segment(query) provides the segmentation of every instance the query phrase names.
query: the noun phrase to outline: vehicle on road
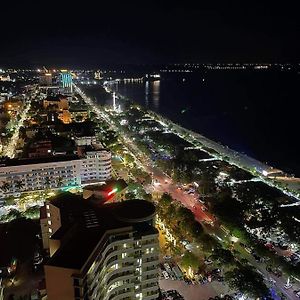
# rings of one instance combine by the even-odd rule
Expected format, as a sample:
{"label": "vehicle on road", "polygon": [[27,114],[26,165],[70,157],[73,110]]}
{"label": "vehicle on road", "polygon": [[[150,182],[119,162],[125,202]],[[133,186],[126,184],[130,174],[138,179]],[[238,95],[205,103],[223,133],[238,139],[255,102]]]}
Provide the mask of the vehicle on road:
{"label": "vehicle on road", "polygon": [[163,270],[162,273],[163,275],[166,280],[170,278],[168,273],[166,272],[168,271]]}

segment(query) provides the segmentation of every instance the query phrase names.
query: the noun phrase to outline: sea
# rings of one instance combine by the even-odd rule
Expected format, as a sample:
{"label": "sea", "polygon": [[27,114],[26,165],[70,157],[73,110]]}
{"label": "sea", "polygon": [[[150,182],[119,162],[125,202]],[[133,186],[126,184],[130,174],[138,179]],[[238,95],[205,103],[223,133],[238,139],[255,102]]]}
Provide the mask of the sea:
{"label": "sea", "polygon": [[[160,114],[185,127],[223,144],[233,149],[246,154],[271,166],[279,168],[290,174],[300,176],[300,132],[298,103],[300,99],[300,74],[295,71],[245,70],[211,70],[206,72],[192,73],[162,74],[160,80],[145,81],[120,81],[112,85],[114,90],[133,101],[142,105]],[[90,91],[99,103],[104,101],[97,92],[94,87]],[[117,105],[122,106],[122,100],[117,100]],[[108,105],[111,99],[106,99]]]}

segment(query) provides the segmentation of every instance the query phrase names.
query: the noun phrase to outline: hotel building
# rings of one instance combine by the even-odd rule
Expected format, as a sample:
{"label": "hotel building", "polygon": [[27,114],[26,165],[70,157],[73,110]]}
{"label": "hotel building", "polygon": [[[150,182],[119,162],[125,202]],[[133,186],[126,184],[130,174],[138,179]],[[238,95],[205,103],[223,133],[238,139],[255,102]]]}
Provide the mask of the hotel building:
{"label": "hotel building", "polygon": [[[45,273],[47,294],[48,300],[62,299],[67,300],[91,299],[112,300],[123,300],[136,299],[153,300],[159,298],[158,274],[159,254],[158,233],[153,224],[153,219],[155,215],[155,209],[152,203],[142,200],[130,200],[116,203],[112,203],[96,206],[95,202],[91,202],[78,196],[72,195],[73,199],[65,199],[53,200],[55,205],[59,208],[61,217],[60,221],[61,225],[50,238],[50,260],[44,265]],[[59,200],[59,204],[54,202]]]}
{"label": "hotel building", "polygon": [[103,148],[99,150],[92,150],[85,152],[84,156],[80,157],[76,155],[56,156],[42,158],[22,159],[9,159],[0,161],[0,198],[25,192],[35,191],[48,189],[56,189],[66,187],[78,186],[95,183],[104,182],[111,178],[111,153]]}

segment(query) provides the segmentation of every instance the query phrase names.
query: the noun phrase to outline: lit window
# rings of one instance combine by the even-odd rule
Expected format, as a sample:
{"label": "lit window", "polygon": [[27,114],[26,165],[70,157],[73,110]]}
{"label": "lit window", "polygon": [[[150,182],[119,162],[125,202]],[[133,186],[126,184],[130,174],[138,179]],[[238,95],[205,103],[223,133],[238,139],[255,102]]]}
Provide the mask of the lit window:
{"label": "lit window", "polygon": [[48,225],[51,225],[52,224],[51,220],[48,220]]}
{"label": "lit window", "polygon": [[47,217],[50,218],[51,214],[50,216],[50,213],[47,213]]}
{"label": "lit window", "polygon": [[122,253],[122,258],[123,258],[127,257],[127,253]]}
{"label": "lit window", "polygon": [[49,211],[50,208],[48,204],[46,205],[46,209],[48,209]]}
{"label": "lit window", "polygon": [[49,229],[49,233],[52,233],[52,229],[50,227]]}

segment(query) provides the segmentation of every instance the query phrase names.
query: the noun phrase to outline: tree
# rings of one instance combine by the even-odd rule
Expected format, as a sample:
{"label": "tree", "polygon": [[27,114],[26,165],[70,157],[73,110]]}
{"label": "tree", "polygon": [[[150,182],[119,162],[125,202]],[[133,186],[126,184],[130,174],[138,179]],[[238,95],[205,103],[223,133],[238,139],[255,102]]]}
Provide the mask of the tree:
{"label": "tree", "polygon": [[24,185],[22,181],[21,180],[17,180],[16,182],[15,180],[15,185],[19,191],[23,190]]}
{"label": "tree", "polygon": [[1,187],[1,188],[4,192],[8,192],[10,190],[11,186],[12,185],[7,182],[4,182]]}
{"label": "tree", "polygon": [[160,202],[159,202],[162,207],[166,208],[171,205],[171,204],[173,200],[172,196],[170,194],[166,193],[164,193],[161,197]]}
{"label": "tree", "polygon": [[198,241],[203,232],[203,228],[201,224],[195,220],[192,220],[192,222],[188,222],[187,225],[187,229],[190,233],[193,239],[196,239],[194,240]]}
{"label": "tree", "polygon": [[211,257],[215,260],[218,260],[220,263],[225,264],[230,264],[234,262],[234,258],[232,253],[229,250],[221,248],[215,248],[213,252]]}
{"label": "tree", "polygon": [[62,187],[64,183],[63,177],[59,176],[57,180],[57,185],[58,187]]}
{"label": "tree", "polygon": [[183,256],[182,259],[182,264],[184,268],[188,269],[190,267],[195,270],[197,270],[199,266],[200,263],[198,257],[191,252],[187,251],[186,251]]}
{"label": "tree", "polygon": [[233,290],[237,290],[241,291],[246,294],[250,297],[258,298],[262,298],[268,296],[269,292],[267,287],[264,282],[263,276],[257,272],[251,267],[246,265],[239,265],[239,266],[230,271],[225,273],[225,278],[229,285]]}
{"label": "tree", "polygon": [[44,183],[47,189],[48,187],[49,189],[51,182],[51,181],[49,177],[45,177],[45,179]]}

